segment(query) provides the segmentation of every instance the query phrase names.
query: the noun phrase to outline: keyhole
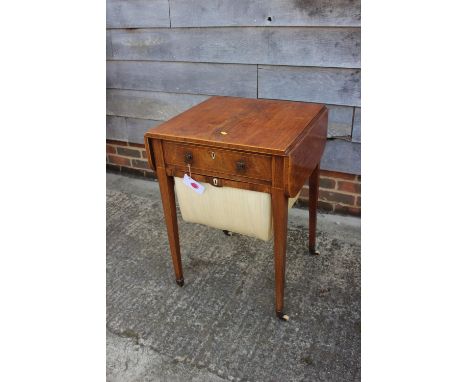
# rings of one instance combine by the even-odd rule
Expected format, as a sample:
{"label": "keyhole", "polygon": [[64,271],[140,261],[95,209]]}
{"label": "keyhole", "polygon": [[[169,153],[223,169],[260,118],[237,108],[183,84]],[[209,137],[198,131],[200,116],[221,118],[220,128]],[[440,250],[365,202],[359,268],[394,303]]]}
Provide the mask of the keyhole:
{"label": "keyhole", "polygon": [[272,17],[270,16],[268,16],[267,19],[267,21],[271,22],[272,21]]}
{"label": "keyhole", "polygon": [[210,154],[212,159],[214,160],[216,155],[215,152],[211,152]]}

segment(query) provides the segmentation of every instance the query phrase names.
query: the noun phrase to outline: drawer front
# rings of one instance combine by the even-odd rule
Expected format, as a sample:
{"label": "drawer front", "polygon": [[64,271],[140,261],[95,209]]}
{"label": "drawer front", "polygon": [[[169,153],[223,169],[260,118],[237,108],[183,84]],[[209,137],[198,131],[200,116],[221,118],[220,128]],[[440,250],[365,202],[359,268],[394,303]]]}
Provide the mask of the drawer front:
{"label": "drawer front", "polygon": [[199,170],[206,170],[213,171],[256,179],[271,180],[271,157],[266,155],[254,154],[214,148],[163,141],[163,145],[164,159],[166,164],[186,167],[189,163],[194,171]]}

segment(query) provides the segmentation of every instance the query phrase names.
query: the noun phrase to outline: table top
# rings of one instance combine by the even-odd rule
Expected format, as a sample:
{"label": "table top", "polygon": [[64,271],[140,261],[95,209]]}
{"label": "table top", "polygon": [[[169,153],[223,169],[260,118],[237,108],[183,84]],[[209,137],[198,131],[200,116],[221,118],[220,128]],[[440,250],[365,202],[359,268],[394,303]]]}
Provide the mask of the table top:
{"label": "table top", "polygon": [[308,126],[320,116],[326,109],[325,105],[301,102],[214,96],[162,124],[151,129],[146,133],[145,137],[199,144],[210,145],[227,148],[275,154],[285,154],[303,134]]}

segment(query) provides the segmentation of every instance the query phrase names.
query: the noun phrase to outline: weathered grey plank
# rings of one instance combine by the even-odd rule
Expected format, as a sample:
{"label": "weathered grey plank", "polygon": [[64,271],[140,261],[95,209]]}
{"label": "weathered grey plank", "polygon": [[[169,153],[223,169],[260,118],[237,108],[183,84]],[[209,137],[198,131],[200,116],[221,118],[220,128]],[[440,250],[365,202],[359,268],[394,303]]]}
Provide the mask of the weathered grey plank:
{"label": "weathered grey plank", "polygon": [[328,122],[328,137],[347,136],[351,136],[353,117],[353,107],[330,105],[326,105],[329,111]]}
{"label": "weathered grey plank", "polygon": [[218,64],[196,63],[164,62],[134,61],[107,61],[107,88],[113,88],[143,90],[183,93],[235,96],[255,98],[257,93],[257,65]]}
{"label": "weathered grey plank", "polygon": [[107,125],[106,134],[106,138],[109,139],[135,143],[144,143],[144,135],[147,130],[164,122],[162,121],[150,120],[126,117],[107,115],[106,118]]}
{"label": "weathered grey plank", "polygon": [[107,92],[107,115],[113,115],[122,116],[145,119],[162,120],[166,120],[209,98],[209,96],[154,92],[129,90],[108,89]]}
{"label": "weathered grey plank", "polygon": [[284,99],[291,100],[326,103],[339,105],[360,106],[360,69],[322,68],[288,67],[264,66],[259,66],[258,93],[258,98]]}
{"label": "weathered grey plank", "polygon": [[149,120],[143,119],[139,119],[126,117],[127,132],[128,136],[128,141],[132,143],[144,143],[144,135],[146,131],[153,127],[157,126],[164,122],[162,121]]}
{"label": "weathered grey plank", "polygon": [[128,136],[127,131],[125,118],[116,116],[106,115],[106,138],[115,140],[126,141],[128,140]]}
{"label": "weathered grey plank", "polygon": [[112,52],[111,34],[110,31],[106,31],[106,59],[111,59],[113,55]]}
{"label": "weathered grey plank", "polygon": [[361,145],[358,143],[354,143],[336,139],[327,141],[324,154],[321,163],[321,168],[325,170],[336,171],[354,174],[361,174]]}
{"label": "weathered grey plank", "polygon": [[356,68],[360,67],[360,28],[300,28],[286,27],[282,28],[254,27],[245,28],[185,28],[138,30],[133,31],[116,29],[111,30],[112,36],[113,58],[123,60],[187,61],[195,62],[262,64],[337,67]]}
{"label": "weathered grey plank", "polygon": [[361,17],[360,6],[360,0],[255,0],[200,0],[196,2],[192,0],[170,0],[172,27],[238,26],[360,26]]}
{"label": "weathered grey plank", "polygon": [[106,23],[107,27],[112,28],[161,27],[170,27],[168,0],[107,0],[106,5]]}
{"label": "weathered grey plank", "polygon": [[355,108],[354,120],[353,124],[352,135],[352,141],[355,142],[361,142],[361,108]]}

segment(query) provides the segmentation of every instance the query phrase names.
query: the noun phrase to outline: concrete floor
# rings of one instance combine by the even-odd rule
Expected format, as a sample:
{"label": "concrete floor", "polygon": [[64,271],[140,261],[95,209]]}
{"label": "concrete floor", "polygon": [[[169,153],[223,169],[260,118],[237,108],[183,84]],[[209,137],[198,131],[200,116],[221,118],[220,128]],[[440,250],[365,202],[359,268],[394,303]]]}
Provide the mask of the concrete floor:
{"label": "concrete floor", "polygon": [[289,322],[278,321],[274,314],[274,281],[272,244],[240,235],[227,237],[221,231],[195,224],[184,223],[178,215],[185,286],[181,289],[175,283],[157,182],[107,173],[107,381],[360,381],[360,219],[320,214],[318,220],[318,245],[321,255],[317,257],[307,256],[307,211],[293,208],[289,217],[285,302],[285,312],[291,317]]}

